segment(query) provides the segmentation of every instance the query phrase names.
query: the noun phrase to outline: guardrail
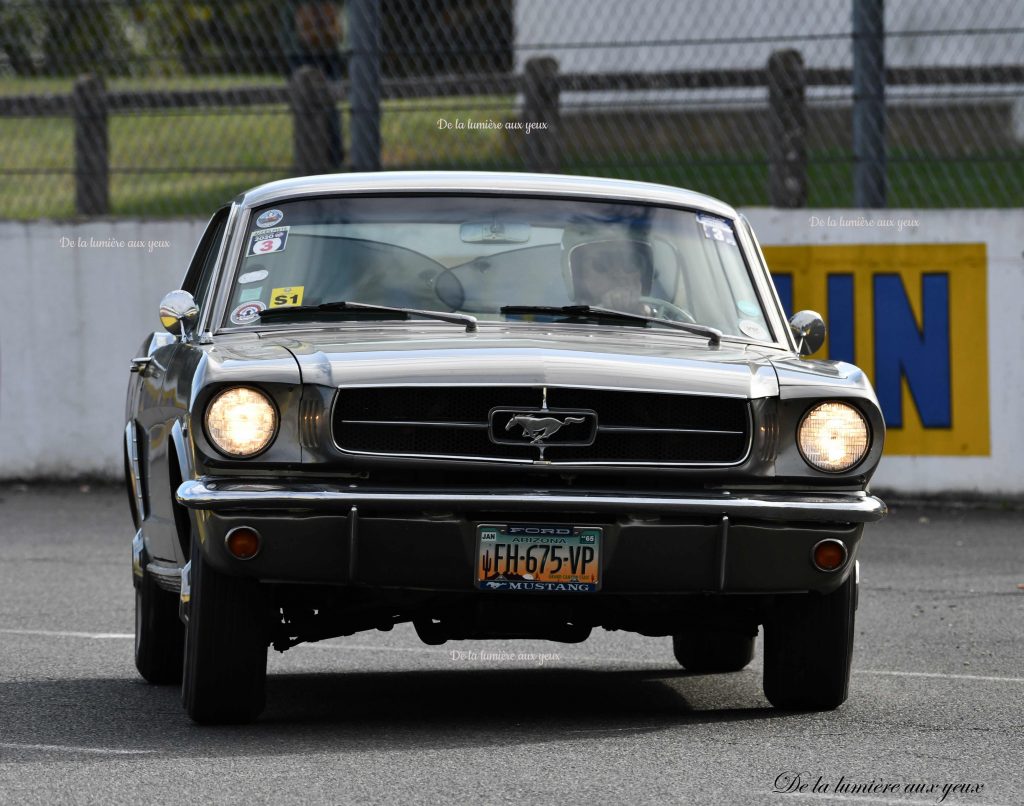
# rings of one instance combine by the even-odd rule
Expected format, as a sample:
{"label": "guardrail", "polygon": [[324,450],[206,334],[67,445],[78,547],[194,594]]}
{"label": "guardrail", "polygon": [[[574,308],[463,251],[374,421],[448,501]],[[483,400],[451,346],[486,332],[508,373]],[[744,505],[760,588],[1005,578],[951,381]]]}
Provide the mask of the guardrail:
{"label": "guardrail", "polygon": [[[558,173],[562,148],[560,137],[561,94],[565,92],[600,92],[767,87],[772,135],[767,144],[769,156],[769,196],[774,207],[803,207],[807,199],[807,86],[853,86],[854,70],[806,68],[798,50],[774,52],[764,69],[646,72],[560,73],[556,59],[541,56],[527,61],[522,75],[497,74],[381,80],[381,100],[488,95],[522,95],[522,119],[542,125],[543,136],[531,136],[522,143],[524,170]],[[77,80],[70,95],[39,94],[0,97],[0,117],[73,117],[74,125],[75,208],[81,217],[109,214],[109,144],[108,123],[109,115],[168,109],[267,106],[289,106],[293,119],[293,167],[296,175],[338,171],[338,130],[337,103],[351,99],[349,82],[327,82],[315,68],[303,66],[281,85],[214,89],[128,91],[108,91],[100,78],[87,74]],[[923,86],[1024,84],[1024,65],[978,67],[889,68],[884,71],[886,86]],[[352,105],[351,119],[379,132],[379,108]],[[369,163],[380,164],[379,153]]]}

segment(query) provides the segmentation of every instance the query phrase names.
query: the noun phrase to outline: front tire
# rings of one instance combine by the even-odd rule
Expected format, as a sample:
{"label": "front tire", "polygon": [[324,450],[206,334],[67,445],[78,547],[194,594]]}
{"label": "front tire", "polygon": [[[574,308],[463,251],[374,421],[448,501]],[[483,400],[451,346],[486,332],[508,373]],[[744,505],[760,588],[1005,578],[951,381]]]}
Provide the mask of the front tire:
{"label": "front tire", "polygon": [[854,635],[856,600],[856,582],[852,574],[836,591],[826,595],[810,594],[780,601],[772,617],[765,625],[764,692],[770,703],[779,709],[815,711],[833,710],[847,701]]}
{"label": "front tire", "polygon": [[256,580],[227,576],[209,565],[197,540],[193,539],[191,554],[191,584],[188,621],[186,631],[182,700],[186,711],[193,720],[202,724],[236,724],[253,721],[264,709],[269,615],[266,592]]}
{"label": "front tire", "polygon": [[134,648],[135,664],[142,677],[150,683],[158,685],[175,684],[181,682],[184,647],[184,626],[179,617],[177,596],[160,588],[149,573],[145,573],[135,588],[135,641]]}
{"label": "front tire", "polygon": [[755,636],[737,632],[711,631],[703,631],[699,630],[673,635],[673,650],[676,660],[688,671],[698,674],[736,672],[746,667],[753,658]]}

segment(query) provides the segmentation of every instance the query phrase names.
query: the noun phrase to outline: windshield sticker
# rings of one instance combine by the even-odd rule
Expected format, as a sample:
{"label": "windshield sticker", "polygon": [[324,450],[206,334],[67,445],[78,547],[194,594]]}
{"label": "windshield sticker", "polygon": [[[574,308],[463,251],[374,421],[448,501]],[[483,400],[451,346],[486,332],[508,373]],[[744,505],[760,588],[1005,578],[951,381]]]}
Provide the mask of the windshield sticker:
{"label": "windshield sticker", "polygon": [[259,319],[259,314],[268,307],[261,301],[253,301],[244,303],[236,307],[232,312],[230,316],[230,321],[235,324],[240,325],[250,324]]}
{"label": "windshield sticker", "polygon": [[262,285],[254,288],[242,289],[239,298],[239,302],[246,302],[260,299],[262,292]]}
{"label": "windshield sticker", "polygon": [[737,302],[738,311],[749,317],[760,316],[761,310],[757,303],[749,300],[741,300]]}
{"label": "windshield sticker", "polygon": [[290,227],[279,227],[272,229],[266,229],[252,234],[249,246],[248,255],[260,255],[284,251]]}
{"label": "windshield sticker", "polygon": [[238,281],[239,284],[246,284],[260,281],[268,277],[269,273],[267,270],[259,269],[261,270],[250,271],[239,276]]}
{"label": "windshield sticker", "polygon": [[731,224],[726,220],[700,214],[697,217],[698,222],[702,227],[704,235],[706,238],[718,241],[729,245],[736,246],[735,238]]}
{"label": "windshield sticker", "polygon": [[260,228],[265,228],[273,226],[277,224],[284,218],[284,213],[277,209],[272,209],[264,212],[256,219],[256,226]]}
{"label": "windshield sticker", "polygon": [[753,339],[762,340],[770,340],[769,334],[765,327],[758,323],[750,320],[741,320],[738,324],[739,330],[745,335]]}
{"label": "windshield sticker", "polygon": [[293,287],[285,287],[272,289],[270,297],[270,308],[300,306],[302,302],[304,290],[304,286],[295,286]]}

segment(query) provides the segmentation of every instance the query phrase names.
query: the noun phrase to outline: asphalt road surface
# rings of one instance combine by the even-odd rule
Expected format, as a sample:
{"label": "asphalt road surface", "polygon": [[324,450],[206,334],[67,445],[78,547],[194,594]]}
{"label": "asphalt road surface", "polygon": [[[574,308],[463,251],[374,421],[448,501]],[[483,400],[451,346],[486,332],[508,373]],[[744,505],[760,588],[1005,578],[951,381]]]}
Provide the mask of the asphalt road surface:
{"label": "asphalt road surface", "polygon": [[846,705],[831,714],[784,714],[771,709],[761,691],[760,651],[747,671],[719,676],[686,675],[674,662],[669,641],[601,631],[584,644],[465,642],[427,648],[409,627],[301,646],[282,654],[271,652],[267,710],[257,723],[246,727],[204,728],[192,725],[181,710],[177,688],[147,686],[137,675],[132,660],[133,599],[130,572],[130,523],[121,489],[0,487],[0,803],[501,803],[988,804],[1024,804],[1024,589],[1024,511],[1015,510],[895,506],[889,518],[869,530],[862,549],[862,588],[851,695]]}

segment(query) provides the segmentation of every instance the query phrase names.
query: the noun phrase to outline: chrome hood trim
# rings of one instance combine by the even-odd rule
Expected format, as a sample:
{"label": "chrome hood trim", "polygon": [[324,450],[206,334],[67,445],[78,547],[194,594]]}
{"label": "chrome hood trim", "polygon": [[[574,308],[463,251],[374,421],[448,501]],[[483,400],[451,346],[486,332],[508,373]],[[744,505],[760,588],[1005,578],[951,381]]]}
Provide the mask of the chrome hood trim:
{"label": "chrome hood trim", "polygon": [[299,364],[303,382],[335,388],[362,386],[562,386],[707,395],[751,399],[778,395],[777,375],[767,356],[747,345],[723,343],[720,349],[709,349],[705,340],[682,336],[588,328],[557,330],[537,328],[489,328],[473,334],[440,329],[381,328],[297,334],[292,339],[282,334],[262,337],[289,349]]}

